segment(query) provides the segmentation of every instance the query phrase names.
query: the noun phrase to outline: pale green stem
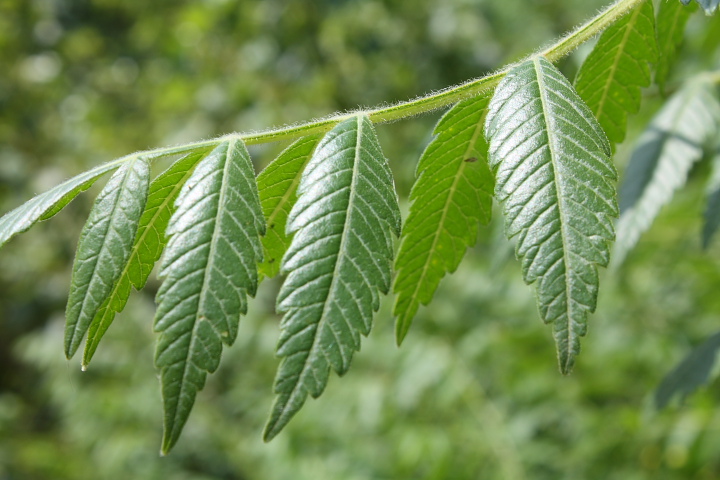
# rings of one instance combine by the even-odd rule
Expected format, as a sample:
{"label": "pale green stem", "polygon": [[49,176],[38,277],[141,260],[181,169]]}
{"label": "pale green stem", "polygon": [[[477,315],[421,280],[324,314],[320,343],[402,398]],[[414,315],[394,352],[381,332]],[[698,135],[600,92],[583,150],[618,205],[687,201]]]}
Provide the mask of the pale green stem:
{"label": "pale green stem", "polygon": [[[292,139],[308,135],[327,132],[336,124],[346,119],[359,114],[366,114],[373,123],[385,123],[406,118],[446,107],[466,98],[490,91],[497,85],[507,72],[518,63],[507,66],[501,71],[454,86],[415,99],[389,106],[334,115],[305,123],[252,133],[232,133],[215,139],[197,142],[174,147],[161,148],[129,155],[125,159],[141,155],[156,157],[184,153],[205,147],[211,147],[224,140],[239,139],[248,144],[259,144]],[[618,0],[591,19],[550,46],[536,53],[554,62],[570,53],[578,47],[613,24],[630,10],[639,5],[643,0]]]}

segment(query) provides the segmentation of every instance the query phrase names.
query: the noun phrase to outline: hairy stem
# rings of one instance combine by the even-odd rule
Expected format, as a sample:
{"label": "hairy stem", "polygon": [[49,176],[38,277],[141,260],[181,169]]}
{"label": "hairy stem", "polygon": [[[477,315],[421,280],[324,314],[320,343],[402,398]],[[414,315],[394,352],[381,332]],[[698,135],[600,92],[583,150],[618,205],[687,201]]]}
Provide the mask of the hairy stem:
{"label": "hairy stem", "polygon": [[[210,147],[224,140],[238,139],[248,144],[259,144],[292,139],[308,135],[327,132],[338,123],[359,113],[367,115],[373,123],[385,123],[406,118],[446,107],[466,98],[488,91],[495,87],[509,70],[517,64],[511,64],[498,72],[447,88],[440,91],[390,106],[334,115],[305,123],[252,133],[236,133],[228,134],[216,139],[201,141],[180,146],[163,148],[129,155],[125,159],[141,155],[152,157],[163,156],[186,152],[205,147]],[[550,46],[535,53],[544,56],[553,63],[570,53],[578,47],[613,24],[629,11],[640,4],[644,0],[618,0],[584,24],[561,38]]]}

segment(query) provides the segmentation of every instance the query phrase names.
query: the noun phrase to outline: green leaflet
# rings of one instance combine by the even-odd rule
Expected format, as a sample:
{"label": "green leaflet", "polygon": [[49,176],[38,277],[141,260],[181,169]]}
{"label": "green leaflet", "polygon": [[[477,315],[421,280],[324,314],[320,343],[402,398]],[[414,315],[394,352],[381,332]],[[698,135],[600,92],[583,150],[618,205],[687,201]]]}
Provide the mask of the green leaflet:
{"label": "green leaflet", "polygon": [[298,189],[299,198],[288,216],[287,231],[295,234],[283,260],[281,270],[287,277],[278,295],[278,311],[285,312],[277,352],[283,359],[276,376],[274,390],[277,395],[264,435],[266,442],[276,436],[302,406],[308,394],[316,399],[326,386],[331,368],[341,375],[348,370],[354,352],[360,349],[360,336],[369,334],[374,313],[379,307],[380,293],[387,293],[390,287],[393,252],[392,232],[399,236],[401,220],[391,172],[382,153],[371,122],[362,115],[342,121],[323,138],[303,174]]}
{"label": "green leaflet", "polygon": [[676,189],[684,185],[692,165],[703,157],[704,147],[709,141],[716,139],[720,128],[720,104],[706,82],[695,79],[670,98],[641,136],[629,162],[620,191],[620,205],[621,215],[617,225],[617,239],[613,254],[613,266],[619,265],[637,242],[641,234],[649,228],[662,207],[670,201]]}
{"label": "green leaflet", "polygon": [[494,179],[487,163],[487,146],[482,131],[489,97],[474,97],[458,103],[443,116],[434,131],[436,136],[423,153],[417,168],[417,178],[410,195],[411,205],[409,215],[403,230],[402,240],[395,264],[396,274],[393,289],[396,294],[394,313],[396,317],[396,336],[398,344],[402,342],[420,305],[429,303],[442,277],[448,272],[454,272],[461,261],[467,247],[475,244],[479,223],[487,224],[491,218],[492,198]]}
{"label": "green leaflet", "polygon": [[267,223],[267,234],[262,238],[264,255],[264,259],[258,268],[260,274],[270,278],[276,276],[280,269],[280,261],[290,244],[290,238],[285,232],[287,217],[296,200],[296,191],[303,170],[310,158],[321,136],[315,135],[301,138],[292,144],[285,150],[258,175],[257,180],[261,204]]}
{"label": "green leaflet", "polygon": [[587,314],[595,310],[598,287],[597,265],[607,266],[609,255],[609,244],[613,237],[612,217],[617,215],[615,180],[616,172],[610,158],[610,146],[599,124],[562,74],[543,57],[535,57],[524,62],[511,70],[499,85],[490,103],[485,130],[489,143],[489,164],[496,169],[496,195],[504,204],[506,234],[510,238],[517,236],[516,254],[521,261],[525,282],[536,284],[540,315],[545,322],[553,324],[561,372],[569,373],[579,350],[579,337],[585,334]]}
{"label": "green leaflet", "polygon": [[709,382],[713,368],[717,360],[718,350],[720,350],[720,331],[708,338],[700,345],[692,350],[663,380],[657,389],[654,398],[656,408],[661,409],[667,406],[677,394],[683,399],[703,385]]}
{"label": "green leaflet", "polygon": [[147,197],[150,171],[147,162],[143,159],[135,159],[129,161],[117,170],[96,200],[80,238],[73,268],[72,279],[66,313],[65,342],[65,351],[67,358],[71,358],[74,354],[88,329],[92,320],[110,294],[114,284],[118,281],[125,265],[128,261],[140,218],[144,209]]}
{"label": "green leaflet", "polygon": [[[720,153],[713,158],[712,167],[712,173],[707,188],[707,197],[706,208],[704,212],[704,224],[702,234],[702,245],[704,249],[708,248],[713,237],[720,226]],[[717,137],[720,137],[719,131]]]}
{"label": "green leaflet", "polygon": [[657,34],[659,50],[659,57],[656,66],[655,77],[655,81],[663,92],[665,89],[665,85],[669,75],[671,67],[675,60],[678,46],[682,43],[686,24],[692,12],[696,11],[696,6],[684,7],[677,0],[661,1],[657,17]]}
{"label": "green leaflet", "polygon": [[[717,9],[720,4],[720,0],[696,0],[697,4],[699,4],[705,11],[706,15],[712,15]],[[682,4],[687,6],[692,0],[681,0]]]}
{"label": "green leaflet", "polygon": [[143,288],[166,243],[165,231],[174,207],[174,203],[182,187],[191,174],[196,164],[207,152],[203,151],[189,154],[176,162],[150,184],[145,210],[142,214],[129,258],[111,292],[91,322],[82,362],[84,369],[88,365],[98,346],[100,341],[118,313],[124,309],[130,294],[131,284],[138,290]]}
{"label": "green leaflet", "polygon": [[605,31],[601,36],[593,50],[587,58],[578,73],[575,84],[578,94],[584,100],[603,128],[611,142],[620,143],[625,137],[628,113],[633,114],[639,111],[641,100],[641,88],[651,85],[651,74],[648,62],[655,63],[658,55],[656,42],[654,14],[652,0],[646,0]]}
{"label": "green leaflet", "polygon": [[74,177],[39,195],[4,215],[0,220],[0,247],[15,235],[26,231],[39,221],[48,219],[55,215],[80,193],[88,189],[100,177],[106,173],[119,167],[120,163],[116,161],[106,163]]}
{"label": "green leaflet", "polygon": [[220,144],[200,162],[180,191],[167,230],[168,241],[163,258],[159,275],[163,280],[156,299],[158,305],[155,321],[155,330],[160,333],[154,362],[160,368],[164,411],[164,429],[162,452],[167,453],[176,442],[189,415],[197,393],[204,385],[207,374],[215,371],[219,363],[223,343],[231,345],[236,337],[240,315],[247,311],[247,294],[254,295],[257,287],[257,263],[263,258],[260,236],[264,231],[264,221],[259,201],[252,163],[245,147],[240,141],[228,141]]}

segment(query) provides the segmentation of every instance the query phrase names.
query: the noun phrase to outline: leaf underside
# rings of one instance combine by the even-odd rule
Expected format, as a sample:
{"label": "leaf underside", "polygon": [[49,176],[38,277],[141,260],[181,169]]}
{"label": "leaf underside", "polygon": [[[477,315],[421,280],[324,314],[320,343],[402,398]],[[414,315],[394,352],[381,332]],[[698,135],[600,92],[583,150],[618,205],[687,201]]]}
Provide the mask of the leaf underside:
{"label": "leaf underside", "polygon": [[613,264],[619,266],[643,233],[649,228],[662,207],[670,201],[675,191],[683,185],[693,164],[703,157],[704,147],[720,130],[720,104],[706,82],[696,80],[691,82],[670,98],[641,136],[629,162],[620,191],[620,205],[621,215],[617,225],[617,239],[613,254]]}
{"label": "leaf underside", "polygon": [[55,215],[79,194],[92,186],[96,180],[106,173],[119,167],[118,162],[109,162],[82,173],[39,195],[4,215],[0,220],[0,247],[17,234],[26,231],[39,221],[46,220]]}
{"label": "leaf underside", "polygon": [[596,117],[611,142],[618,143],[624,141],[627,124],[627,115],[637,113],[641,103],[641,88],[651,85],[651,73],[649,64],[657,61],[658,52],[656,43],[654,14],[652,0],[646,0],[606,30],[599,39],[596,45],[579,70],[575,84],[578,93]]}
{"label": "leaf underside", "polygon": [[303,170],[307,164],[321,136],[314,135],[301,138],[292,144],[285,150],[258,175],[257,180],[260,200],[267,225],[267,233],[262,239],[264,255],[263,263],[259,265],[258,269],[261,275],[271,278],[279,273],[281,260],[290,243],[290,237],[286,233],[286,224],[288,215],[296,200],[296,191]]}
{"label": "leaf underside", "polygon": [[182,187],[192,172],[194,167],[203,157],[205,152],[189,154],[177,161],[150,183],[145,209],[140,219],[134,242],[128,260],[108,297],[97,312],[90,325],[82,362],[84,369],[88,366],[102,338],[118,313],[123,310],[128,300],[132,286],[139,290],[143,288],[155,264],[161,255],[166,243],[165,233],[171,214],[174,209],[174,203]]}
{"label": "leaf underside", "polygon": [[685,28],[687,22],[690,16],[696,8],[694,4],[689,7],[683,7],[681,3],[673,0],[660,2],[657,18],[657,35],[659,51],[659,55],[655,72],[655,83],[659,85],[661,91],[665,91],[665,86],[670,73],[671,68],[677,55],[677,50],[683,40]]}
{"label": "leaf underside", "polygon": [[79,346],[93,319],[119,279],[129,258],[139,221],[146,203],[150,173],[148,163],[142,159],[134,159],[119,168],[111,178],[96,200],[81,234],[73,267],[72,278],[66,313],[65,342],[65,351],[67,358],[71,358]]}
{"label": "leaf underside", "polygon": [[255,295],[258,279],[256,264],[262,259],[262,248],[259,237],[264,231],[264,224],[254,177],[253,167],[246,149],[240,141],[227,141],[220,144],[199,163],[181,189],[167,228],[168,239],[159,275],[163,281],[156,298],[158,306],[155,321],[155,330],[160,333],[154,361],[160,370],[164,411],[164,429],[162,452],[167,453],[177,440],[188,417],[197,393],[204,385],[207,373],[212,373],[218,367],[223,343],[230,345],[236,338],[240,315],[247,312],[247,295]]}
{"label": "leaf underside", "polygon": [[475,97],[458,103],[443,116],[434,131],[436,136],[424,151],[417,168],[417,179],[410,194],[411,205],[395,265],[396,275],[393,287],[396,297],[393,313],[396,317],[396,336],[398,344],[402,342],[420,305],[429,303],[440,281],[445,274],[456,270],[467,248],[476,242],[478,226],[490,222],[494,179],[487,162],[487,147],[482,130],[489,97]]}
{"label": "leaf underside", "polygon": [[506,233],[509,238],[517,236],[516,254],[521,261],[524,279],[528,283],[535,283],[540,314],[544,322],[553,324],[561,372],[568,373],[572,368],[575,356],[579,351],[579,338],[585,334],[587,314],[595,310],[598,287],[597,265],[606,266],[609,258],[609,244],[613,238],[612,217],[617,216],[615,180],[616,172],[610,160],[610,145],[599,124],[562,74],[543,57],[535,57],[513,68],[498,86],[490,104],[485,130],[489,143],[490,165],[496,169],[496,196],[504,205]]}
{"label": "leaf underside", "polygon": [[360,337],[369,333],[374,312],[379,308],[380,295],[390,288],[393,253],[393,234],[400,234],[400,215],[391,172],[382,153],[371,122],[365,116],[357,116],[341,122],[326,135],[318,146],[303,174],[298,189],[298,199],[288,216],[287,231],[295,234],[283,260],[281,270],[287,277],[278,295],[277,310],[284,313],[277,353],[283,359],[276,375],[274,390],[277,395],[264,434],[266,442],[276,436],[302,406],[308,394],[316,399],[326,386],[331,368],[341,375],[348,370],[354,352],[360,349]]}

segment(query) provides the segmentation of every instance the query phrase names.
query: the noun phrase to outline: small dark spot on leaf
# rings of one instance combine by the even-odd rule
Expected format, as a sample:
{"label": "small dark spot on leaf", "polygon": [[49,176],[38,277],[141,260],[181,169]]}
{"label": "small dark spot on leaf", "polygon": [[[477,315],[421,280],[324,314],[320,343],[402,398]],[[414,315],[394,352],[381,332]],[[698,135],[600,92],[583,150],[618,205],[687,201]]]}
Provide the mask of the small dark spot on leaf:
{"label": "small dark spot on leaf", "polygon": [[273,258],[272,258],[268,260],[267,263],[274,263],[275,259]]}
{"label": "small dark spot on leaf", "polygon": [[468,163],[472,163],[477,162],[478,159],[475,157],[471,157],[464,160],[464,161]]}
{"label": "small dark spot on leaf", "polygon": [[273,222],[272,224],[270,224],[268,228],[273,229],[275,225]]}

